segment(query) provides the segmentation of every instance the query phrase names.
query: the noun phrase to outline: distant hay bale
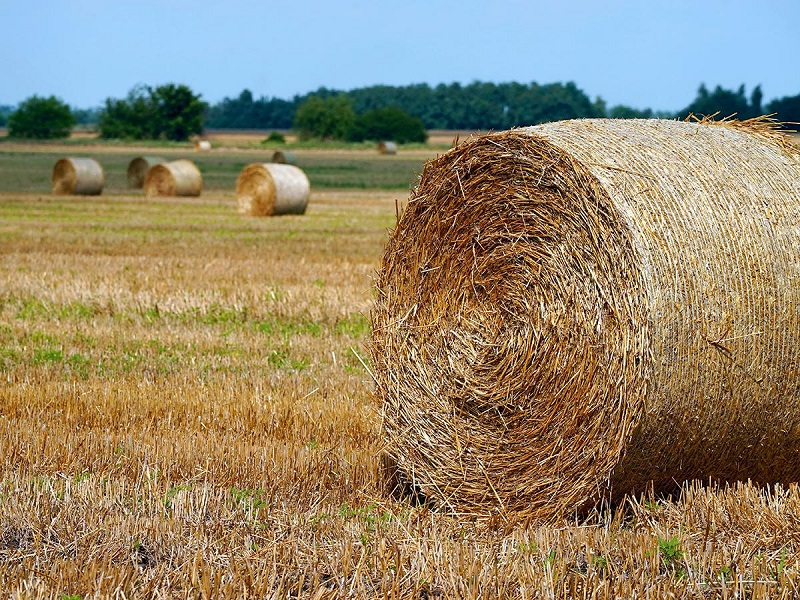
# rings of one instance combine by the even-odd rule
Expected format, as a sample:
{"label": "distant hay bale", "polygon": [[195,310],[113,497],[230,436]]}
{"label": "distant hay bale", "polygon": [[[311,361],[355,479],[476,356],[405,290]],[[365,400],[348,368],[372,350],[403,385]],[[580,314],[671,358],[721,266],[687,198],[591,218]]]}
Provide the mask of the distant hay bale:
{"label": "distant hay bale", "polygon": [[286,164],[295,165],[297,161],[295,153],[280,150],[276,150],[272,156],[271,162],[279,164]]}
{"label": "distant hay bale", "polygon": [[206,152],[211,150],[211,142],[208,140],[196,140],[194,146],[195,151],[200,152]]}
{"label": "distant hay bale", "polygon": [[199,196],[202,191],[202,174],[192,161],[181,159],[155,165],[148,170],[145,178],[144,187],[145,194],[149,197],[158,196]]}
{"label": "distant hay bale", "polygon": [[800,150],[762,121],[724,123],[602,119],[567,121],[475,137],[428,163],[388,243],[378,277],[372,319],[371,362],[384,421],[387,451],[401,478],[436,505],[463,516],[490,520],[499,514],[553,521],[606,500],[617,502],[628,492],[670,491],[685,480],[789,483],[800,479]]}
{"label": "distant hay bale", "polygon": [[54,166],[51,179],[53,194],[101,195],[104,185],[104,172],[100,164],[92,158],[80,158],[69,157],[59,159]]}
{"label": "distant hay bale", "polygon": [[266,216],[290,214],[303,214],[307,206],[310,190],[309,180],[302,170],[292,165],[269,163],[256,163],[246,166],[241,172],[236,183],[236,192],[239,212],[246,215],[257,216]]}
{"label": "distant hay bale", "polygon": [[381,141],[378,145],[378,149],[379,153],[386,155],[395,155],[397,152],[397,146],[395,142],[389,141]]}
{"label": "distant hay bale", "polygon": [[143,187],[146,175],[149,168],[157,164],[161,164],[167,161],[163,157],[143,156],[132,159],[128,166],[127,173],[128,187],[140,189]]}

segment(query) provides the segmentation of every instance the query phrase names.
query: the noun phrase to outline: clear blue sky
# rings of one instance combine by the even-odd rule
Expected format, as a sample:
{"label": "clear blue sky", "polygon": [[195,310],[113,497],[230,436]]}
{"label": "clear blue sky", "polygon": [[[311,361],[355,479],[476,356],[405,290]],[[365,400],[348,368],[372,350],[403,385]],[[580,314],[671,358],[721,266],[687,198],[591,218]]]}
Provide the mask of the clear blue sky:
{"label": "clear blue sky", "polygon": [[593,99],[600,95],[608,104],[676,111],[692,102],[700,83],[730,88],[762,86],[765,101],[800,93],[800,0],[713,0],[694,2],[683,0],[549,0],[545,1],[415,0],[159,0],[0,0],[0,104],[15,104],[32,95],[55,95],[76,108],[100,106],[107,97],[123,98],[135,84],[184,83],[211,104],[250,88],[255,96],[287,98],[324,86],[344,90],[376,84],[392,85],[516,81],[546,83],[573,81]]}

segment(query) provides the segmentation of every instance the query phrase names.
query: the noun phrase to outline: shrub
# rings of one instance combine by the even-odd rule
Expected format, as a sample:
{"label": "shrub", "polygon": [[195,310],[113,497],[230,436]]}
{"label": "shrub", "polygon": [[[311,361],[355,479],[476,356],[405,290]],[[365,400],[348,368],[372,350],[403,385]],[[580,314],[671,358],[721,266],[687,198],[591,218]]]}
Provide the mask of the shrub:
{"label": "shrub", "polygon": [[287,142],[284,135],[276,131],[272,131],[269,135],[262,143],[268,143],[272,142],[276,143],[280,143],[282,144]]}

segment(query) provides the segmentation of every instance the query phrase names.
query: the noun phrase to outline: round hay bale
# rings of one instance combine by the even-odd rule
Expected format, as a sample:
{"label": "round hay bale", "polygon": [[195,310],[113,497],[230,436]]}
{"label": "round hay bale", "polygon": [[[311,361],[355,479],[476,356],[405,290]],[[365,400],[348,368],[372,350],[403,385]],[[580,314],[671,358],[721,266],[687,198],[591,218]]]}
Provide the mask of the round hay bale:
{"label": "round hay bale", "polygon": [[104,172],[100,164],[92,158],[80,158],[69,157],[59,159],[54,166],[51,179],[53,194],[100,195],[104,186]]}
{"label": "round hay bale", "polygon": [[194,144],[194,148],[196,152],[207,152],[211,150],[211,142],[208,140],[197,140]]}
{"label": "round hay bale", "polygon": [[157,164],[161,164],[167,161],[161,157],[143,156],[132,159],[128,167],[127,171],[128,187],[140,189],[143,187],[146,175],[149,168]]}
{"label": "round hay bale", "polygon": [[202,174],[192,161],[181,159],[174,161],[154,165],[147,172],[144,184],[144,190],[147,197],[158,196],[199,196],[202,191]]}
{"label": "round hay bale", "polygon": [[279,164],[286,164],[295,165],[297,162],[295,153],[280,150],[276,150],[272,156],[271,162]]}
{"label": "round hay bale", "polygon": [[397,152],[397,146],[395,142],[389,141],[381,141],[378,145],[378,149],[379,153],[386,155],[395,155]]}
{"label": "round hay bale", "polygon": [[483,520],[505,515],[553,521],[603,501],[618,502],[626,493],[672,491],[684,480],[794,482],[800,475],[800,151],[762,121],[720,123],[603,119],[566,121],[472,138],[428,164],[389,240],[378,276],[372,319],[371,357],[389,456],[403,481],[443,509]]}
{"label": "round hay bale", "polygon": [[236,192],[239,212],[246,215],[257,216],[268,216],[288,214],[303,214],[306,209],[310,192],[310,183],[304,172],[296,166],[272,163],[255,163],[247,166],[241,171],[236,183]]}

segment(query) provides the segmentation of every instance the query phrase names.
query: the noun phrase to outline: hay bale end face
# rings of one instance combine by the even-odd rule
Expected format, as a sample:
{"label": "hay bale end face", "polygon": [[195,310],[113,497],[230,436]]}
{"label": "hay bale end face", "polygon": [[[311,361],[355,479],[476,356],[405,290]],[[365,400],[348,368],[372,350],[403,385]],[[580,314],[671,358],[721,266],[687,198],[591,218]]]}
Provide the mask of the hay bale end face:
{"label": "hay bale end face", "polygon": [[104,172],[101,166],[96,160],[89,158],[79,158],[70,157],[59,159],[54,166],[51,178],[53,194],[97,195],[101,194],[104,186]]}
{"label": "hay bale end face", "polygon": [[395,155],[397,152],[397,146],[395,142],[389,141],[381,141],[378,145],[378,150],[380,154],[389,155]]}
{"label": "hay bale end face", "polygon": [[128,187],[139,189],[143,187],[147,172],[152,166],[166,162],[165,158],[159,157],[143,156],[132,159],[128,166],[127,173]]}
{"label": "hay bale end face", "polygon": [[212,146],[210,140],[197,140],[194,144],[194,148],[196,152],[207,152],[211,150]]}
{"label": "hay bale end face", "polygon": [[149,197],[160,196],[200,196],[202,189],[202,174],[192,161],[182,159],[155,165],[148,170],[145,178],[144,187],[145,194]]}
{"label": "hay bale end face", "polygon": [[297,161],[296,156],[293,152],[278,150],[272,154],[271,162],[279,164],[285,164],[296,165]]}
{"label": "hay bale end face", "polygon": [[238,209],[241,214],[253,216],[268,216],[290,214],[303,214],[307,207],[310,191],[310,182],[302,170],[292,165],[269,163],[255,163],[247,166],[241,171],[236,183],[236,190]]}
{"label": "hay bale end face", "polygon": [[693,123],[659,120],[578,120],[553,123],[472,138],[428,164],[388,243],[376,285],[371,355],[388,451],[402,476],[442,509],[484,520],[503,515],[556,521],[603,500],[617,501],[630,492],[669,491],[684,480],[787,482],[800,481],[800,235],[800,151],[761,122]]}

